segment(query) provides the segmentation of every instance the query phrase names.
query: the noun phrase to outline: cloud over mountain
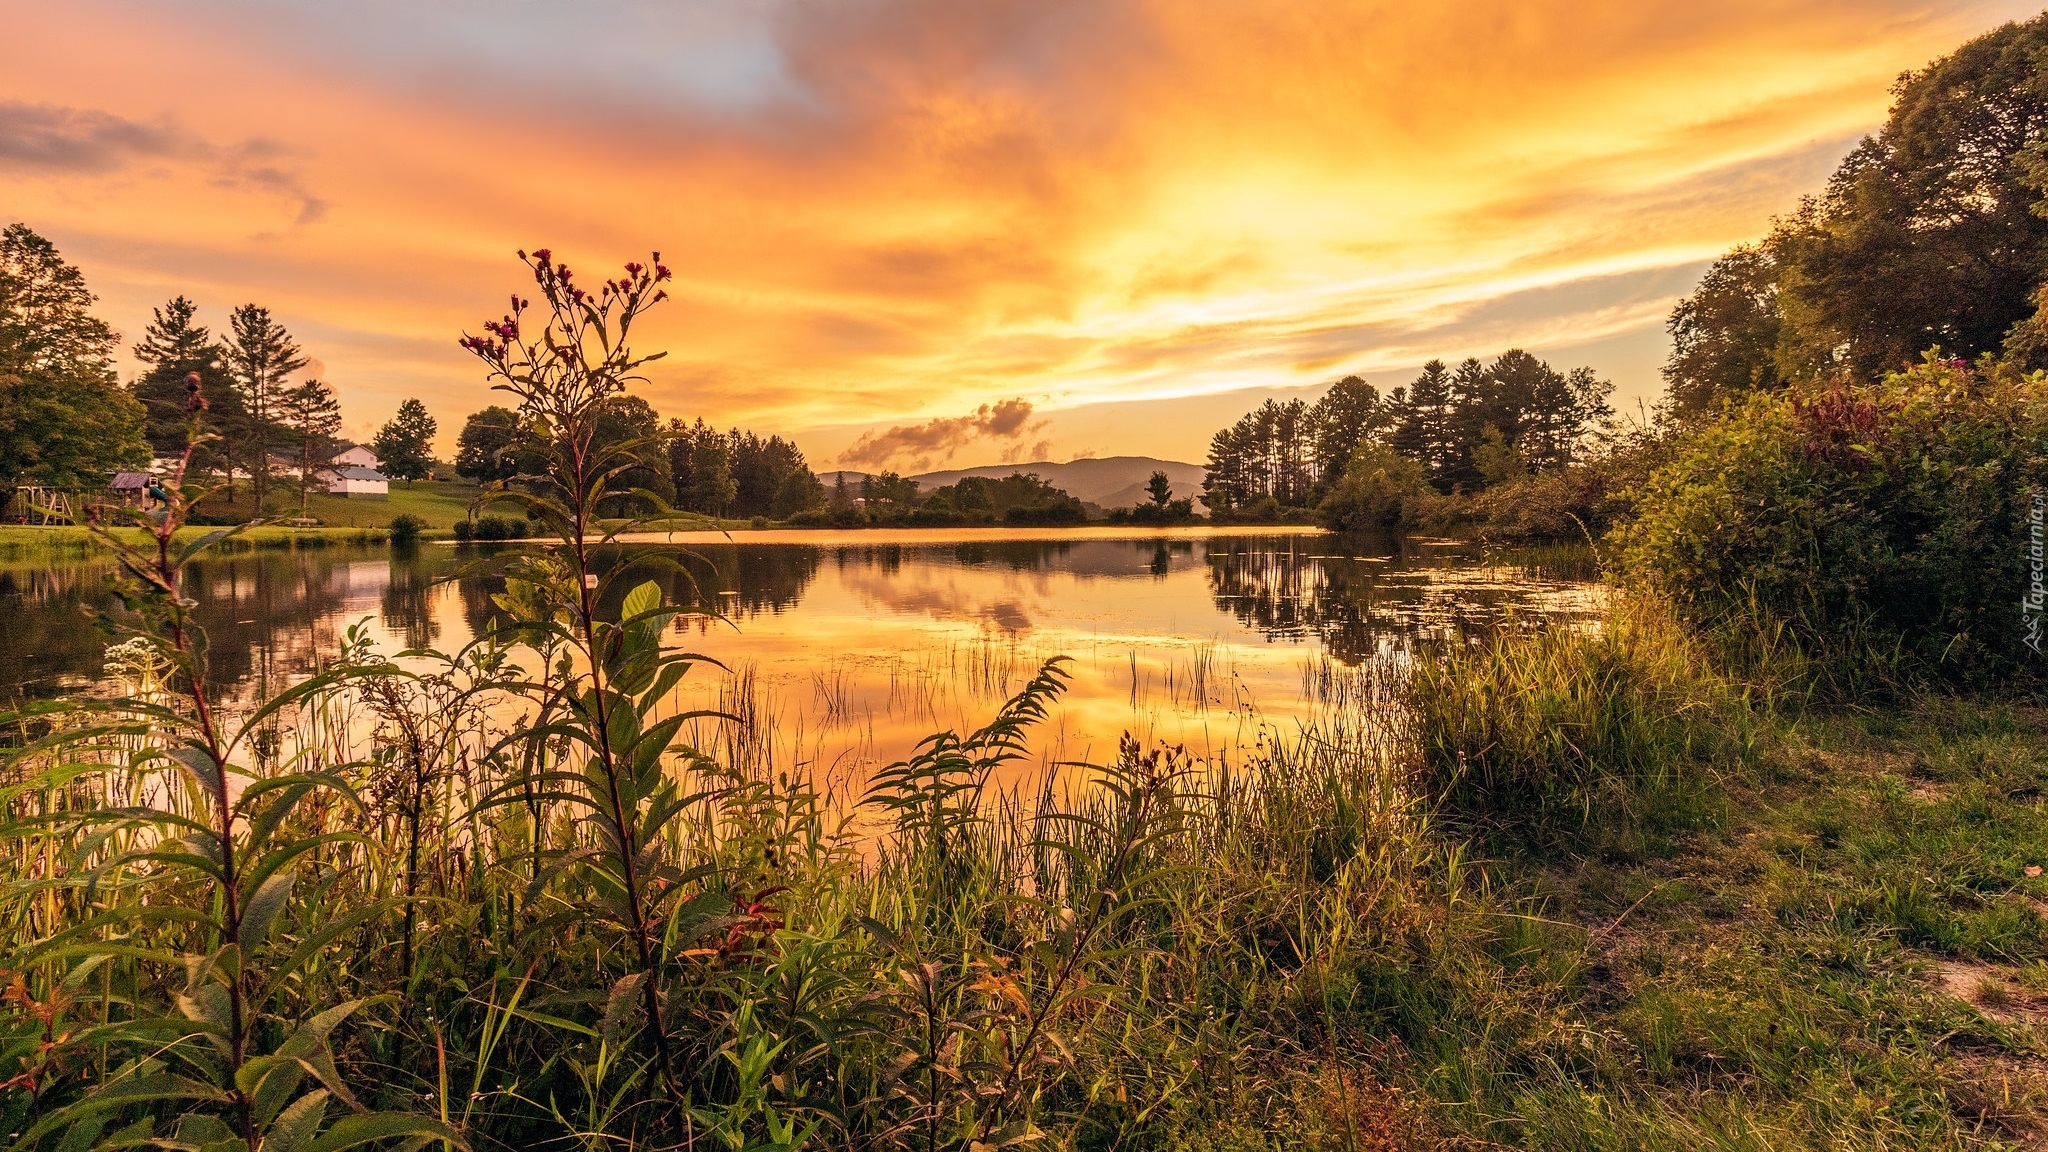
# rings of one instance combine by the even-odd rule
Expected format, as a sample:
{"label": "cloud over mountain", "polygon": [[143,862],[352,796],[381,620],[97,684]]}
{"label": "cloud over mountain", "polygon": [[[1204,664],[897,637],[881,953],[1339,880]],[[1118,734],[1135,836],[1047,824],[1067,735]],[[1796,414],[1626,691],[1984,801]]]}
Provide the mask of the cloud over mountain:
{"label": "cloud over mountain", "polygon": [[1032,421],[1033,405],[1026,399],[1016,398],[983,404],[966,416],[935,418],[920,424],[890,426],[887,430],[861,434],[840,456],[842,467],[879,469],[890,466],[926,469],[951,460],[962,449],[987,442],[1014,442],[1000,448],[1002,458],[1011,461],[1044,449],[1042,444],[1024,447],[1023,438],[1043,425]]}

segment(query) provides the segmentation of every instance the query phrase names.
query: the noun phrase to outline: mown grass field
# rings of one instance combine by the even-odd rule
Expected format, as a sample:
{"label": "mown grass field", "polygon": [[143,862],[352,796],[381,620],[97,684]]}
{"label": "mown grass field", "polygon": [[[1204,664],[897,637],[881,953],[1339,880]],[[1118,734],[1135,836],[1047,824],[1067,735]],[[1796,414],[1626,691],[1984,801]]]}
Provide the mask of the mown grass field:
{"label": "mown grass field", "polygon": [[[78,526],[0,525],[0,559],[21,560],[79,558],[107,551],[88,529]],[[291,528],[278,525],[263,525],[240,534],[228,548],[265,548],[320,547],[337,544],[382,542],[386,536],[382,526],[349,527]],[[215,529],[194,527],[180,530],[176,539],[188,543]],[[144,535],[136,529],[116,529],[121,537],[140,541]]]}
{"label": "mown grass field", "polygon": [[[388,500],[353,498],[310,492],[305,503],[305,513],[320,520],[322,526],[386,528],[394,517],[405,513],[422,519],[430,531],[445,531],[469,515],[471,503],[482,491],[478,485],[460,481],[391,481]],[[268,515],[274,518],[297,516],[299,509],[297,494],[286,485],[278,485],[267,502]],[[240,499],[232,505],[220,499],[210,500],[196,510],[208,516],[250,515],[250,496],[244,483],[238,494]],[[518,506],[502,502],[502,506],[478,510],[517,515]]]}

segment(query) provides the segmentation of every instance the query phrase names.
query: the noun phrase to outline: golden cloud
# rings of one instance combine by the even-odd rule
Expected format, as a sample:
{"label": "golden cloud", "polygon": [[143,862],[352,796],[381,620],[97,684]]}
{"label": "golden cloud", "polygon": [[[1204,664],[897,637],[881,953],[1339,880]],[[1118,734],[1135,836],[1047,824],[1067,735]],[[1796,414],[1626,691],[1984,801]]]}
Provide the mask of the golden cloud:
{"label": "golden cloud", "polygon": [[[511,251],[543,245],[588,264],[663,250],[680,281],[644,338],[671,350],[649,392],[663,412],[777,430],[818,429],[819,443],[921,451],[896,432],[941,427],[1002,397],[1025,397],[1061,452],[1108,446],[1077,415],[1092,406],[1282,387],[1507,347],[1574,348],[1651,336],[1702,260],[1766,227],[1883,116],[1891,77],[2028,8],[1989,0],[1747,0],[1692,6],[1550,0],[1461,4],[1056,0],[709,3],[684,10],[622,3],[527,27],[490,5],[224,6],[171,11],[83,0],[8,7],[18,51],[0,82],[0,201],[82,263],[116,325],[133,332],[166,295],[189,293],[217,320],[245,299],[267,303],[326,361],[354,429],[374,427],[406,396],[426,396],[447,430],[490,399],[454,337],[520,279]],[[1131,424],[1117,449],[1187,456],[1207,438],[1207,404]]]}

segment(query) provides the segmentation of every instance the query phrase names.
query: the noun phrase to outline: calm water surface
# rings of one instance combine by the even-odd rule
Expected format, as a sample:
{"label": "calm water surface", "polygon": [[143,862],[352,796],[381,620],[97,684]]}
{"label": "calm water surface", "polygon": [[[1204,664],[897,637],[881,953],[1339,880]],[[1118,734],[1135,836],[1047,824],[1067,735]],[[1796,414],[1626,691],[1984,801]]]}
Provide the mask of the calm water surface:
{"label": "calm water surface", "polygon": [[[1399,658],[1416,639],[1486,624],[1512,613],[1591,618],[1598,590],[1581,574],[1441,540],[1362,540],[1322,534],[1098,530],[767,534],[646,540],[624,550],[624,559],[684,549],[697,584],[651,566],[648,573],[708,613],[682,622],[691,647],[726,664],[693,671],[678,704],[721,707],[749,720],[695,733],[706,749],[851,777],[901,756],[932,730],[976,728],[1050,656],[1068,656],[1074,684],[1034,743],[1044,760],[1103,758],[1123,733],[1186,745],[1202,755],[1226,754],[1307,716],[1303,676],[1320,662]],[[212,675],[229,694],[243,697],[301,676],[349,625],[362,621],[388,650],[429,645],[451,653],[489,625],[495,580],[459,573],[488,552],[426,545],[404,555],[380,548],[253,552],[195,565],[194,593],[212,644]],[[107,638],[82,611],[105,600],[106,562],[0,564],[0,692],[35,697],[96,686]]]}

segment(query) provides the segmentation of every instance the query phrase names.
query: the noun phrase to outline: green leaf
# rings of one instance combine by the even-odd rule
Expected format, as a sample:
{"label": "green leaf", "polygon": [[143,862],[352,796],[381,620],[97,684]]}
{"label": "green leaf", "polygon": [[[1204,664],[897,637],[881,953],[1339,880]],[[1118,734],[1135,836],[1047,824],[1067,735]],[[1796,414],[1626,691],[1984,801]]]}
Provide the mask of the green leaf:
{"label": "green leaf", "polygon": [[267,940],[278,916],[286,905],[293,887],[294,873],[288,870],[282,870],[266,879],[248,901],[244,909],[237,936],[238,942],[245,952],[251,952],[260,944]]}
{"label": "green leaf", "polygon": [[621,609],[621,621],[625,622],[657,609],[661,606],[662,595],[660,586],[657,582],[650,580],[639,585],[626,596]]}
{"label": "green leaf", "polygon": [[168,755],[192,772],[209,794],[217,792],[222,782],[218,763],[207,749],[187,746],[170,750]]}
{"label": "green leaf", "polygon": [[334,1152],[378,1141],[407,1137],[425,1137],[442,1140],[466,1151],[469,1146],[458,1132],[436,1120],[423,1116],[392,1113],[374,1113],[344,1117],[316,1139],[300,1148],[297,1152]]}
{"label": "green leaf", "polygon": [[314,1138],[325,1115],[329,1095],[324,1089],[316,1089],[294,1102],[282,1111],[263,1137],[263,1152],[297,1152]]}
{"label": "green leaf", "polygon": [[627,976],[616,982],[611,990],[600,1026],[600,1031],[608,1040],[616,1038],[620,1025],[634,1009],[647,976],[644,972]]}

